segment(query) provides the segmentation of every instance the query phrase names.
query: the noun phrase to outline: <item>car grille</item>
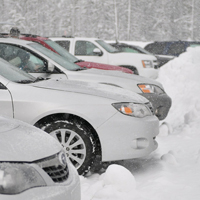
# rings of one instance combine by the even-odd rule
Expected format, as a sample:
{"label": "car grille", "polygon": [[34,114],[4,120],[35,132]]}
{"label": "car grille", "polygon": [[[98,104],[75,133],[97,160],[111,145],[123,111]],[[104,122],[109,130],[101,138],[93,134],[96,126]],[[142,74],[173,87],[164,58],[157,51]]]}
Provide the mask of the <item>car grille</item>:
{"label": "car grille", "polygon": [[66,179],[67,181],[67,179],[69,175],[68,167],[67,166],[65,167],[61,166],[55,167],[57,166],[49,166],[51,167],[47,167],[43,168],[43,169],[51,178],[54,182],[59,183],[64,182]]}
{"label": "car grille", "polygon": [[151,103],[147,103],[147,105],[150,110],[153,116],[155,114],[154,109]]}
{"label": "car grille", "polygon": [[63,182],[67,180],[69,176],[69,171],[68,166],[66,163],[65,165],[60,162],[59,158],[59,154],[56,155],[42,160],[41,160],[36,163],[37,164],[48,174],[55,183],[59,183]]}

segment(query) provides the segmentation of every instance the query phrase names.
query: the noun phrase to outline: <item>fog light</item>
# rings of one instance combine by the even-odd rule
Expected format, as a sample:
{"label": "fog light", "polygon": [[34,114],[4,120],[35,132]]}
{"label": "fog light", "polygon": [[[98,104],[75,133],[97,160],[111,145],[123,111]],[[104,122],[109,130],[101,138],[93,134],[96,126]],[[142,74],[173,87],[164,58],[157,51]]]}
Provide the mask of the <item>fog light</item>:
{"label": "fog light", "polygon": [[145,138],[138,138],[134,140],[132,140],[131,145],[132,148],[135,149],[144,149],[148,147],[149,145],[149,143],[147,139]]}

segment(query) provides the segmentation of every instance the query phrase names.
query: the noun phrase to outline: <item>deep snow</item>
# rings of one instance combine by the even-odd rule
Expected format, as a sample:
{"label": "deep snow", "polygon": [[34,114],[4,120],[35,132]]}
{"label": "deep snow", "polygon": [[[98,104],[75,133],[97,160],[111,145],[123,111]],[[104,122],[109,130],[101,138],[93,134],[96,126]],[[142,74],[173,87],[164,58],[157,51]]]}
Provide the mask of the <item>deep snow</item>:
{"label": "deep snow", "polygon": [[172,99],[172,107],[166,119],[160,123],[160,132],[157,137],[158,149],[145,158],[136,159],[120,162],[110,165],[104,173],[100,174],[94,174],[88,177],[80,176],[81,182],[82,200],[169,200],[200,200],[200,111],[200,47],[188,48],[189,50],[160,68],[158,81],[162,83],[167,93]]}

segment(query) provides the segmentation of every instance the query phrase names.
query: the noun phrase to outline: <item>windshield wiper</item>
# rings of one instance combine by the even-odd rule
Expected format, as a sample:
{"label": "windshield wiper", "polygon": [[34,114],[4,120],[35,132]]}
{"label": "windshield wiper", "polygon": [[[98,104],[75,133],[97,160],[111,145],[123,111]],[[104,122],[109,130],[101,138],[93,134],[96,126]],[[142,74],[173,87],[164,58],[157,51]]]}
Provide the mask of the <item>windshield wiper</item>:
{"label": "windshield wiper", "polygon": [[23,83],[21,84],[33,83],[35,81],[31,80],[23,80],[15,82],[18,83]]}
{"label": "windshield wiper", "polygon": [[74,71],[78,71],[87,70],[89,68],[85,67],[81,67],[79,68],[74,70]]}
{"label": "windshield wiper", "polygon": [[83,62],[85,61],[80,59],[74,62],[75,63]]}
{"label": "windshield wiper", "polygon": [[39,77],[37,77],[33,82],[33,83],[38,82],[43,80],[47,80],[47,78]]}

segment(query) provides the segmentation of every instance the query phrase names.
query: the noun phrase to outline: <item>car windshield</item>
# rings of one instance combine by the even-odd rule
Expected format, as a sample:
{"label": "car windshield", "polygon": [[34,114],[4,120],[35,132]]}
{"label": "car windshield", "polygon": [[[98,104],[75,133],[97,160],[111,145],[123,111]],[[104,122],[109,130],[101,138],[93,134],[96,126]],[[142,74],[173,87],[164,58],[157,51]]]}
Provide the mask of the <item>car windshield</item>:
{"label": "car windshield", "polygon": [[7,79],[8,80],[13,81],[11,82],[24,83],[30,83],[35,81],[37,79],[31,75],[30,75],[22,70],[12,65],[6,61],[0,58],[0,75]]}
{"label": "car windshield", "polygon": [[46,43],[51,47],[59,54],[65,58],[70,62],[74,63],[78,61],[78,59],[74,56],[71,54],[65,49],[55,42],[51,40],[45,40],[44,42]]}
{"label": "car windshield", "polygon": [[96,40],[97,43],[101,46],[107,51],[110,53],[118,53],[121,51],[116,48],[107,43],[102,40]]}
{"label": "car windshield", "polygon": [[142,53],[149,54],[149,55],[153,55],[153,54],[143,48],[142,48],[139,46],[135,46],[136,49]]}
{"label": "car windshield", "polygon": [[63,57],[46,48],[39,44],[35,43],[29,43],[28,45],[32,47],[34,49],[38,51],[51,59],[66,69],[70,71],[76,71],[84,69],[75,64],[71,62],[70,62]]}

